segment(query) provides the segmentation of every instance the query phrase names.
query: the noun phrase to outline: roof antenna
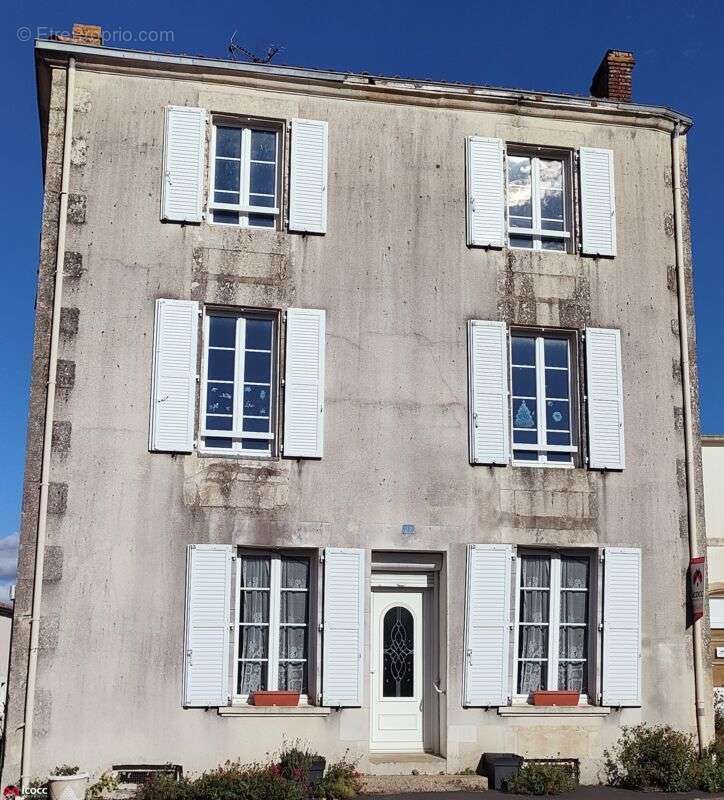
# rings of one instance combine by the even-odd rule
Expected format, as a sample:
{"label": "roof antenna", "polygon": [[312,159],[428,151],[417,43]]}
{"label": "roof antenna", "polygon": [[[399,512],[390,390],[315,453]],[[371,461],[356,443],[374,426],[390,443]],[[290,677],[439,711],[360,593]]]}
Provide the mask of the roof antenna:
{"label": "roof antenna", "polygon": [[253,51],[235,43],[235,38],[238,31],[234,31],[228,46],[228,52],[233,59],[237,58],[240,52],[249,62],[257,64],[269,64],[282,48],[277,45],[272,45],[268,46],[264,55],[260,55]]}

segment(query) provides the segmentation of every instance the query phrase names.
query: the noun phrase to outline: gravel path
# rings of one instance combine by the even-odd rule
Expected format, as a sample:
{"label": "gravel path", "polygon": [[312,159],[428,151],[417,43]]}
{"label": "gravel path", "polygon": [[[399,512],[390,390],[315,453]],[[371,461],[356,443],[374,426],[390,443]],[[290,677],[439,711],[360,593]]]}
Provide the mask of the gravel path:
{"label": "gravel path", "polygon": [[474,774],[470,775],[428,774],[417,775],[404,774],[400,775],[366,775],[363,779],[364,793],[370,795],[393,795],[415,793],[444,793],[465,790],[476,793],[487,789],[487,778]]}

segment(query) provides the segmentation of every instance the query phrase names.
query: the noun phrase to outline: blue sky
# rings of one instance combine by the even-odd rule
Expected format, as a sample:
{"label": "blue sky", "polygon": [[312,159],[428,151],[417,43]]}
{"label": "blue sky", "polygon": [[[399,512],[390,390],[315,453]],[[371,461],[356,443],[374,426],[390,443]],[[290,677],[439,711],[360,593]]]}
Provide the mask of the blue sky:
{"label": "blue sky", "polygon": [[[41,168],[32,44],[23,38],[69,28],[74,21],[100,24],[112,36],[112,46],[224,57],[230,37],[253,48],[282,45],[277,63],[587,94],[592,75],[604,51],[610,47],[635,51],[634,99],[640,102],[669,105],[694,117],[695,126],[690,135],[690,164],[703,432],[724,432],[724,381],[718,325],[724,300],[719,248],[721,218],[715,211],[724,187],[724,165],[718,134],[724,124],[721,46],[724,29],[724,4],[700,1],[646,0],[536,2],[395,0],[362,3],[276,0],[273,4],[217,0],[210,6],[182,0],[115,4],[68,0],[64,3],[10,1],[5,3],[5,38],[1,53],[6,123],[2,128],[3,177],[1,241],[6,285],[5,334],[0,340],[0,439],[5,444],[4,477],[0,484],[0,591],[12,580],[15,539],[4,539],[18,530],[41,204]],[[150,48],[144,40],[164,40]]]}

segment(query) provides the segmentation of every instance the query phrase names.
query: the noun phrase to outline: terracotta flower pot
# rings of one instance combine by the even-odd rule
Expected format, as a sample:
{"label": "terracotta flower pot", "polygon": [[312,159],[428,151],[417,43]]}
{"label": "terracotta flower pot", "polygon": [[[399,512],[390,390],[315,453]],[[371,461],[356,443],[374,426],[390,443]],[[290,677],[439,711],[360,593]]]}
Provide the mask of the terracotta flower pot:
{"label": "terracotta flower pot", "polygon": [[574,706],[578,705],[580,697],[580,692],[562,690],[554,691],[534,691],[532,694],[533,705],[540,706]]}
{"label": "terracotta flower pot", "polygon": [[295,691],[256,691],[251,693],[251,701],[254,706],[281,706],[290,707],[297,706],[299,701],[300,693]]}

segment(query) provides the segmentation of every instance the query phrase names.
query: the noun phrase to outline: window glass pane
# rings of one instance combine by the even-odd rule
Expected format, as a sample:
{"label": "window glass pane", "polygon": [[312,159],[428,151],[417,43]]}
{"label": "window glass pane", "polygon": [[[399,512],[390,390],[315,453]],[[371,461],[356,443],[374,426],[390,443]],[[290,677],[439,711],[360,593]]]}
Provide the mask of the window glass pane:
{"label": "window glass pane", "polygon": [[240,621],[246,623],[269,623],[269,603],[270,593],[267,591],[250,591],[246,590],[241,592],[240,603]]}
{"label": "window glass pane", "polygon": [[514,443],[525,444],[537,444],[537,431],[533,430],[518,430],[514,429],[513,434],[513,439]]}
{"label": "window glass pane", "polygon": [[[206,420],[206,427],[208,430],[229,431],[233,430],[233,420],[231,416],[219,416],[207,415]],[[232,440],[226,440],[230,442]]]}
{"label": "window glass pane", "polygon": [[266,659],[268,656],[268,626],[241,626],[240,647],[240,652],[239,654],[241,659]]}
{"label": "window glass pane", "polygon": [[521,625],[519,632],[519,658],[524,659],[547,659],[548,649],[548,628],[543,626]]}
{"label": "window glass pane", "polygon": [[533,249],[533,242],[532,238],[518,235],[511,235],[509,238],[510,247],[514,247],[528,249]]}
{"label": "window glass pane", "polygon": [[[239,213],[237,212],[222,210],[213,210],[213,222],[220,224],[228,224],[239,225]],[[238,202],[238,194],[235,201]]]}
{"label": "window glass pane", "polygon": [[561,594],[561,622],[582,624],[587,622],[588,592],[571,592],[563,591]]}
{"label": "window glass pane", "polygon": [[550,557],[542,555],[525,555],[521,557],[521,587],[550,587]]}
{"label": "window glass pane", "polygon": [[228,381],[233,381],[234,377],[235,351],[231,350],[227,350],[209,349],[207,371],[209,380]]}
{"label": "window glass pane", "polygon": [[531,451],[523,451],[515,450],[513,456],[516,461],[538,461],[539,457],[538,453]]}
{"label": "window glass pane", "polygon": [[248,219],[250,227],[254,227],[273,228],[275,223],[273,216],[268,216],[260,214],[249,214]]}
{"label": "window glass pane", "polygon": [[242,439],[241,442],[243,450],[252,451],[261,451],[270,452],[270,442],[267,440],[262,440]]}
{"label": "window glass pane", "polygon": [[270,350],[272,342],[272,320],[267,320],[250,318],[246,320],[246,348],[254,350]]}
{"label": "window glass pane", "polygon": [[539,159],[539,172],[541,187],[544,189],[563,189],[563,165],[562,161],[545,159]]}
{"label": "window glass pane", "polygon": [[240,161],[231,160],[217,159],[215,166],[214,188],[220,190],[238,192],[240,187]]}
{"label": "window glass pane", "polygon": [[565,556],[561,558],[561,584],[563,588],[588,588],[589,559],[586,557]]}
{"label": "window glass pane", "polygon": [[225,157],[240,158],[241,154],[241,129],[222,126],[216,126],[216,155]]}
{"label": "window glass pane", "polygon": [[218,414],[231,414],[233,411],[233,388],[232,384],[226,383],[213,383],[209,382],[207,386],[206,411],[211,413]]}
{"label": "window glass pane", "polygon": [[[214,202],[227,204],[238,205],[240,202],[240,192],[223,191],[216,189],[214,193]],[[223,210],[219,210],[219,214],[224,214]]]}
{"label": "window glass pane", "polygon": [[547,454],[547,461],[561,463],[571,463],[572,457],[570,453],[563,453],[551,452]]}
{"label": "window glass pane", "polygon": [[246,695],[254,691],[263,691],[267,689],[267,682],[266,678],[267,670],[267,664],[264,662],[240,662],[239,667],[238,693]]}
{"label": "window glass pane", "polygon": [[544,341],[544,353],[545,365],[548,367],[568,367],[568,340],[559,338],[546,338]]}
{"label": "window glass pane", "polygon": [[570,426],[569,415],[569,403],[566,401],[554,401],[548,400],[546,403],[546,425],[548,429],[555,430],[569,430]]}
{"label": "window glass pane", "polygon": [[548,445],[571,445],[571,437],[569,432],[556,432],[548,431],[546,436]]}
{"label": "window glass pane", "polygon": [[535,365],[535,339],[531,337],[514,336],[512,339],[512,363],[518,365]]}
{"label": "window glass pane", "polygon": [[518,693],[524,695],[528,695],[533,691],[547,688],[547,662],[519,662],[518,689]]}
{"label": "window glass pane", "polygon": [[508,207],[510,215],[532,219],[531,158],[516,156],[508,156]]}
{"label": "window glass pane", "polygon": [[[563,221],[564,217],[563,208],[563,194],[561,190],[543,190],[541,197],[541,216],[542,220]],[[543,228],[547,227],[544,223]],[[559,228],[553,228],[555,231]]]}
{"label": "window glass pane", "polygon": [[512,373],[513,395],[519,397],[536,397],[536,370],[528,367],[517,367],[513,366]]}
{"label": "window glass pane", "polygon": [[205,437],[204,442],[205,447],[209,448],[220,449],[229,449],[231,445],[231,440],[227,438]]}
{"label": "window glass pane", "polygon": [[535,429],[537,424],[536,419],[536,405],[535,400],[522,400],[513,398],[513,424],[515,428]]}
{"label": "window glass pane", "polygon": [[305,663],[288,662],[279,664],[279,689],[287,691],[297,691],[303,694],[307,694],[306,667]]}
{"label": "window glass pane", "polygon": [[282,659],[306,659],[306,643],[307,627],[281,627],[280,632],[280,646],[279,657]]}
{"label": "window glass pane", "polygon": [[274,195],[275,191],[275,180],[276,168],[274,164],[259,163],[253,162],[250,165],[250,193]]}
{"label": "window glass pane", "polygon": [[263,161],[276,161],[276,133],[272,131],[256,130],[252,130],[251,135],[251,159]]}
{"label": "window glass pane", "polygon": [[541,249],[548,251],[565,252],[566,246],[564,241],[560,239],[543,238],[541,241]]}
{"label": "window glass pane", "polygon": [[562,690],[576,691],[583,693],[587,693],[587,682],[586,678],[587,672],[587,666],[586,662],[580,663],[559,663],[558,688]]}
{"label": "window glass pane", "polygon": [[243,423],[242,430],[246,432],[251,432],[258,433],[262,432],[266,433],[269,432],[270,418],[266,417],[264,418],[244,418]]}
{"label": "window glass pane", "polygon": [[235,343],[237,319],[235,317],[223,316],[209,316],[209,346],[216,347],[235,348]]}
{"label": "window glass pane", "polygon": [[554,369],[545,369],[545,387],[546,397],[551,398],[568,399],[569,395],[568,374],[568,370]]}
{"label": "window glass pane", "polygon": [[243,407],[244,415],[253,416],[269,416],[270,406],[270,387],[244,385],[244,405]]}
{"label": "window glass pane", "polygon": [[542,591],[522,590],[521,595],[520,622],[548,623],[549,619],[549,592],[546,590]]}
{"label": "window glass pane", "polygon": [[244,373],[244,380],[248,382],[259,383],[269,383],[271,379],[271,353],[265,353],[251,352],[247,351],[245,354]]}
{"label": "window glass pane", "polygon": [[269,558],[261,556],[243,556],[242,563],[241,586],[248,588],[270,588],[270,573],[271,567]]}
{"label": "window glass pane", "polygon": [[274,208],[275,204],[275,197],[261,194],[250,194],[249,203],[251,206],[260,207],[265,207]]}
{"label": "window glass pane", "polygon": [[284,557],[282,560],[282,577],[281,575],[282,588],[308,588],[309,584],[309,560],[304,558],[292,558]]}
{"label": "window glass pane", "polygon": [[586,627],[564,627],[560,629],[560,642],[559,659],[586,659]]}
{"label": "window glass pane", "polygon": [[306,624],[307,620],[307,604],[308,592],[293,592],[283,591],[281,594],[281,603],[280,622],[285,623]]}
{"label": "window glass pane", "polygon": [[383,697],[412,697],[414,693],[414,622],[412,614],[406,607],[398,606],[386,611],[383,623]]}

